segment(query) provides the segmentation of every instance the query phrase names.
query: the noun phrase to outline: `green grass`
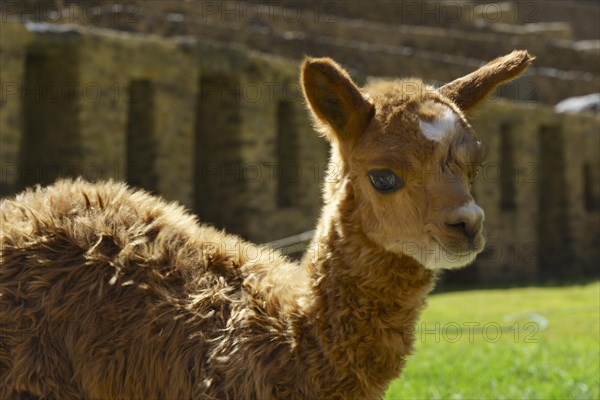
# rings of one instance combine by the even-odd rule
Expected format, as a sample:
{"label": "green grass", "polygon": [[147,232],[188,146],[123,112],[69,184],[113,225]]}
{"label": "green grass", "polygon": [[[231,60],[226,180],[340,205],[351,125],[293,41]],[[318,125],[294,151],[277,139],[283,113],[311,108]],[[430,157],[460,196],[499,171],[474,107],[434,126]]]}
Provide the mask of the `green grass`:
{"label": "green grass", "polygon": [[[429,306],[416,326],[416,348],[400,378],[392,382],[385,399],[600,399],[600,282],[585,285],[555,288],[526,288],[445,293],[430,296]],[[541,327],[531,320],[547,321],[547,327]],[[510,314],[514,315],[511,321],[504,319]]]}

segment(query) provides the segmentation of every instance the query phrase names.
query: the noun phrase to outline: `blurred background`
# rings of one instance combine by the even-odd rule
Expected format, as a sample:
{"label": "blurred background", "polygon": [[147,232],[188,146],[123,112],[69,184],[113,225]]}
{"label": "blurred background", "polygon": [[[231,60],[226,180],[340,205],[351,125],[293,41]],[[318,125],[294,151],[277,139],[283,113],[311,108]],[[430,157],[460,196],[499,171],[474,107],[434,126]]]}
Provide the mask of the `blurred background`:
{"label": "blurred background", "polygon": [[298,65],[303,56],[330,56],[344,65],[361,85],[371,77],[418,76],[436,86],[471,72],[483,63],[515,49],[526,49],[537,57],[533,68],[514,82],[501,88],[469,118],[488,148],[488,159],[474,187],[476,198],[486,211],[489,245],[473,267],[445,275],[442,285],[498,284],[586,278],[599,275],[600,229],[599,126],[600,82],[600,7],[597,2],[573,1],[472,2],[468,1],[282,1],[2,1],[0,136],[2,163],[0,193],[7,197],[35,183],[48,184],[60,176],[83,176],[88,180],[118,179],[182,203],[205,221],[259,243],[273,242],[292,255],[302,254],[322,205],[320,191],[329,145],[312,130],[298,84]]}

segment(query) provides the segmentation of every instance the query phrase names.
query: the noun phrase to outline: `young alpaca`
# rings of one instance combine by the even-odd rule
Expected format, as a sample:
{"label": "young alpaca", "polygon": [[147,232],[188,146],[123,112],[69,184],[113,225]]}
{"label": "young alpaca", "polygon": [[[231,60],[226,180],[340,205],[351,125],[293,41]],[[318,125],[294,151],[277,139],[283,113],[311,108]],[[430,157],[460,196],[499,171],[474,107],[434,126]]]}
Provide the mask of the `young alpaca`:
{"label": "young alpaca", "polygon": [[460,267],[471,261],[484,245],[482,230],[483,213],[469,193],[470,180],[484,152],[463,114],[498,84],[518,76],[533,60],[525,51],[513,52],[435,91],[417,80],[374,83],[361,92],[343,69],[329,59],[306,59],[302,68],[302,85],[317,125],[333,145],[322,214],[311,250],[299,264],[201,224],[180,207],[114,182],[94,184],[65,180],[48,187],[32,189],[1,203],[0,334],[0,398],[106,399],[111,398],[162,399],[379,398],[402,368],[414,342],[413,327],[431,289],[437,269]]}

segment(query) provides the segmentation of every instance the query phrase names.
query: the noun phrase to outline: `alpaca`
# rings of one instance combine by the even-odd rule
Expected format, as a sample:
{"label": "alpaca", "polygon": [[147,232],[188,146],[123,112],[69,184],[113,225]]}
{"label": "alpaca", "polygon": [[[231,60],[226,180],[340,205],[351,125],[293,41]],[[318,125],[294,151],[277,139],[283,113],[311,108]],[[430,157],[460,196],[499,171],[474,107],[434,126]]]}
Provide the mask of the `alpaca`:
{"label": "alpaca", "polygon": [[88,183],[82,180],[61,180],[46,188],[35,187],[1,203],[0,334],[0,398],[5,399],[205,399],[349,399],[382,397],[391,379],[398,376],[412,350],[415,324],[439,269],[466,266],[484,247],[482,228],[484,213],[470,195],[471,180],[484,155],[483,148],[463,114],[490,93],[494,87],[519,75],[533,60],[525,51],[517,51],[491,62],[472,73],[434,90],[417,79],[373,82],[361,91],[341,67],[329,58],[307,58],[302,65],[301,80],[304,94],[318,130],[331,142],[330,168],[324,191],[324,206],[310,252],[297,264],[272,251],[197,222],[184,208],[115,182]]}

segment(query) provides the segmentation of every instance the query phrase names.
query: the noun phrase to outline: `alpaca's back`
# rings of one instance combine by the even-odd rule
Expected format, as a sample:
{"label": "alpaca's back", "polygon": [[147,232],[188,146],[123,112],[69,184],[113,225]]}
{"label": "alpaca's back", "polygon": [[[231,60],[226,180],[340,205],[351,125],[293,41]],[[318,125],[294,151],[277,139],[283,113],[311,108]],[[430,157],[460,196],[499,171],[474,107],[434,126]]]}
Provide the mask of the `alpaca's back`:
{"label": "alpaca's back", "polygon": [[251,326],[241,315],[265,313],[265,308],[285,307],[263,288],[261,276],[270,268],[294,269],[275,254],[259,254],[258,248],[209,227],[202,227],[180,207],[114,183],[91,184],[81,181],[62,181],[47,188],[28,191],[14,199],[2,201],[0,292],[0,398],[20,397],[26,393],[35,397],[53,392],[57,398],[97,397],[190,398],[206,392],[218,397],[221,371],[233,368],[227,359],[234,343],[227,336],[246,322],[248,329],[278,329],[278,321],[263,321]]}

